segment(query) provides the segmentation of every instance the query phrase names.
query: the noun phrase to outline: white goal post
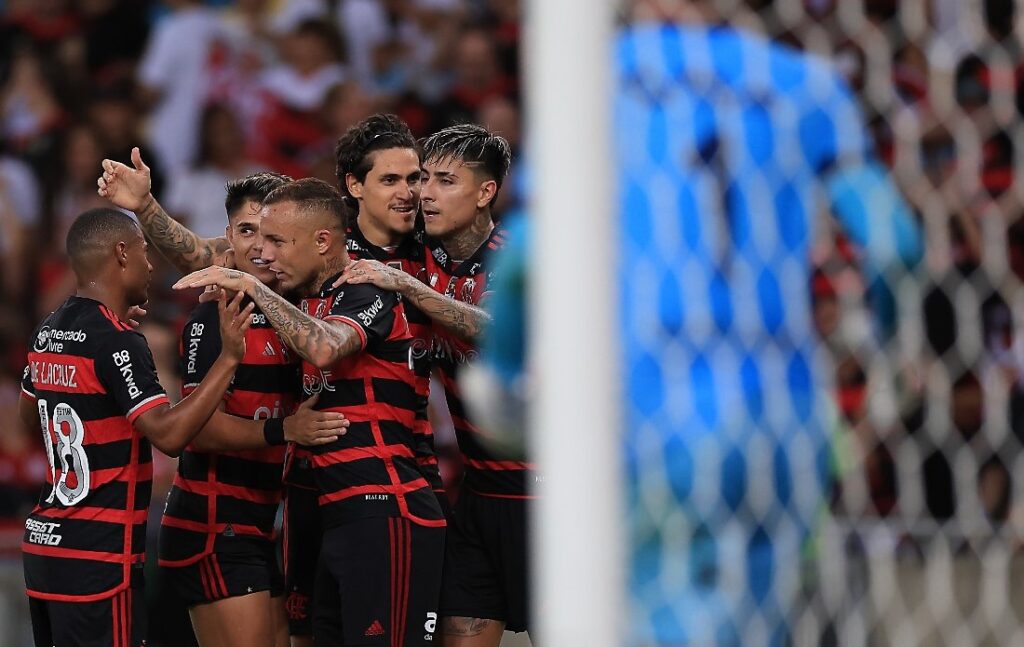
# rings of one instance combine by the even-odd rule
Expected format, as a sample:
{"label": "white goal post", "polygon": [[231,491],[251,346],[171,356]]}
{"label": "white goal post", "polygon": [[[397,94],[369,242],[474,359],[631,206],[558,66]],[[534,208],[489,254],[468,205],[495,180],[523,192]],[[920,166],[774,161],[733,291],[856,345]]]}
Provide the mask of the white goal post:
{"label": "white goal post", "polygon": [[619,353],[616,336],[617,260],[614,243],[616,203],[612,172],[612,52],[616,3],[608,0],[530,0],[527,4],[524,66],[531,198],[532,248],[530,263],[529,325],[531,331],[528,361],[536,380],[529,423],[533,454],[546,478],[533,511],[533,643],[539,647],[578,645],[593,647],[620,645],[625,612],[623,543],[626,517],[622,514]]}

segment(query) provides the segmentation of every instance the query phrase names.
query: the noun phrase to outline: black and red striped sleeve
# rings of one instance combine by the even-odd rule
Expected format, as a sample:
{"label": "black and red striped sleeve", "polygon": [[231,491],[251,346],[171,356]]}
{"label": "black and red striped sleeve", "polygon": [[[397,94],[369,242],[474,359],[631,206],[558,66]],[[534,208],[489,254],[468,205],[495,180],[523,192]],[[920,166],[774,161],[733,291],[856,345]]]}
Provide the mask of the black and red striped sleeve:
{"label": "black and red striped sleeve", "polygon": [[132,422],[144,412],[162,404],[168,404],[169,400],[158,378],[153,357],[144,336],[136,331],[124,331],[111,336],[97,356],[95,362],[95,370],[99,379],[117,403],[123,414]]}
{"label": "black and red striped sleeve", "polygon": [[199,305],[183,328],[180,363],[182,379],[182,395],[186,396],[194,390],[205,377],[220,354],[222,345],[220,335],[217,302],[208,302]]}
{"label": "black and red striped sleeve", "polygon": [[382,289],[370,284],[346,284],[336,291],[331,309],[324,320],[340,321],[352,326],[362,338],[364,348],[387,339],[391,333],[395,322],[395,308],[399,302],[396,294]]}

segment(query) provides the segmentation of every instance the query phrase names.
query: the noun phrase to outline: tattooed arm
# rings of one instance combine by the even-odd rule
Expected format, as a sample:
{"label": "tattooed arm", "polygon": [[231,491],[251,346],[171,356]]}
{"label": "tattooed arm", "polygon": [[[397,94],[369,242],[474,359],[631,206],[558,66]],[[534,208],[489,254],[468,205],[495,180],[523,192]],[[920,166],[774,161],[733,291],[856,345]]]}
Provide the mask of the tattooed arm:
{"label": "tattooed arm", "polygon": [[212,265],[229,247],[226,237],[201,238],[180,223],[171,218],[151,193],[150,168],[142,161],[139,148],[133,148],[131,156],[134,168],[108,159],[103,161],[103,174],[97,181],[99,195],[108,199],[116,206],[135,212],[146,236],[163,255],[184,274]]}
{"label": "tattooed arm", "polygon": [[373,260],[364,259],[348,265],[336,285],[344,282],[352,284],[371,283],[385,290],[396,292],[423,312],[434,321],[463,339],[472,342],[476,341],[491,321],[490,315],[483,309],[475,305],[453,299],[437,292],[411,275],[401,270]]}
{"label": "tattooed arm", "polygon": [[246,294],[254,300],[267,319],[280,334],[286,343],[305,359],[320,369],[327,369],[341,358],[360,352],[364,345],[364,340],[351,326],[335,321],[325,321],[304,313],[265,285],[254,278]]}
{"label": "tattooed arm", "polygon": [[202,238],[169,216],[156,199],[150,194],[136,213],[146,236],[175,267],[184,274],[213,265],[230,246],[226,237]]}
{"label": "tattooed arm", "polygon": [[342,322],[321,320],[303,312],[251,275],[241,271],[217,266],[213,266],[185,276],[174,285],[174,289],[185,289],[215,285],[228,290],[245,292],[255,303],[288,345],[302,357],[320,369],[328,368],[340,359],[361,351],[365,344],[364,338],[352,327]]}

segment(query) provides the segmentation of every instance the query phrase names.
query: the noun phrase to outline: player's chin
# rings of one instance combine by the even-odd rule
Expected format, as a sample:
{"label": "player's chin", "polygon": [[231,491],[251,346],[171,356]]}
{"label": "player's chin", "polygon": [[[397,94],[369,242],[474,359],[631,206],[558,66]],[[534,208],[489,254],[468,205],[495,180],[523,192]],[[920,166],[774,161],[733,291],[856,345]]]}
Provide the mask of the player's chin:
{"label": "player's chin", "polygon": [[427,234],[434,237],[443,236],[447,231],[443,217],[439,214],[424,214],[424,227]]}
{"label": "player's chin", "polygon": [[392,212],[391,227],[392,231],[402,235],[411,233],[415,227],[415,212],[404,214],[400,212]]}

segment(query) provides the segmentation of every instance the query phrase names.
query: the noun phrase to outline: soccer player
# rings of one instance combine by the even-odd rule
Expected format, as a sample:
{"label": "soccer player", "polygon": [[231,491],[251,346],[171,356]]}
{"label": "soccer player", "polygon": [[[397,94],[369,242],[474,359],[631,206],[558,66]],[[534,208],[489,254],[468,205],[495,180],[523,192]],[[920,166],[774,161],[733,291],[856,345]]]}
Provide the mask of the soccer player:
{"label": "soccer player", "polygon": [[[344,430],[345,420],[339,413],[313,411],[313,399],[292,415],[300,383],[297,358],[292,357],[263,315],[256,309],[247,336],[249,349],[224,400],[224,406],[182,455],[161,523],[160,560],[166,578],[189,607],[196,635],[202,645],[259,645],[287,647],[288,641],[283,582],[276,562],[274,522],[282,496],[281,472],[286,440],[302,444],[331,442]],[[189,241],[194,248],[221,245],[216,241],[204,241],[168,217],[149,193],[148,170],[136,151],[132,153],[134,169],[108,160],[100,181],[101,193],[120,207],[144,211],[144,230],[178,266],[188,267],[199,259],[187,258],[173,237]],[[291,179],[274,173],[259,173],[226,184],[225,208],[228,218],[225,238],[237,266],[273,286],[277,277],[259,260],[259,219],[262,199]],[[201,304],[184,327],[182,344],[183,394],[187,395],[209,369],[221,343],[213,323],[214,303]]]}
{"label": "soccer player", "polygon": [[151,486],[151,444],[169,455],[176,456],[202,428],[218,406],[245,351],[245,333],[251,322],[252,305],[240,310],[240,296],[227,303],[223,293],[218,306],[222,348],[203,380],[190,395],[172,407],[159,383],[145,338],[124,322],[130,307],[146,303],[151,270],[142,233],[131,217],[112,209],[93,209],[80,215],[69,230],[66,249],[78,284],[77,293],[46,318],[36,330],[25,373],[20,414],[26,424],[40,423],[51,470],[38,503],[27,520],[22,551],[36,645],[140,647],[145,641],[142,570]]}
{"label": "soccer player", "polygon": [[274,190],[264,201],[262,257],[277,274],[281,289],[304,295],[300,310],[245,272],[216,266],[186,276],[174,286],[179,289],[216,285],[250,296],[285,340],[303,359],[303,391],[307,397],[319,394],[318,408],[344,411],[352,426],[334,443],[317,446],[311,461],[324,530],[313,601],[313,639],[316,645],[355,645],[366,644],[423,645],[433,641],[446,523],[437,499],[416,462],[414,428],[417,408],[416,378],[411,365],[411,337],[399,297],[371,285],[332,286],[349,262],[345,237],[348,211],[337,190],[316,179],[303,179]]}
{"label": "soccer player", "polygon": [[[355,218],[349,220],[346,235],[349,257],[375,259],[410,275],[422,278],[425,274],[422,220],[417,218],[421,172],[419,155],[414,137],[406,124],[394,115],[374,114],[348,129],[338,141],[336,147],[337,175],[343,196],[355,212]],[[297,450],[289,464],[286,527],[286,577],[290,629],[295,647],[306,645],[312,632],[308,610],[319,547],[316,489],[308,473],[309,451]],[[447,516],[449,505],[440,474],[427,412],[431,358],[432,329],[429,317],[407,302],[404,306],[412,337],[412,360],[417,379],[418,406],[415,425],[417,461]]]}
{"label": "soccer player", "polygon": [[467,416],[457,378],[462,367],[476,355],[476,341],[490,317],[476,305],[483,301],[489,280],[489,255],[502,245],[506,234],[494,222],[490,209],[510,166],[511,154],[507,141],[476,125],[460,125],[444,129],[422,141],[426,179],[420,193],[428,244],[427,284],[380,263],[362,260],[352,264],[342,277],[350,286],[370,282],[395,292],[430,316],[435,325],[434,358],[441,375],[465,465],[464,481],[448,532],[441,606],[443,644],[450,647],[497,647],[504,631],[525,632],[529,626],[528,500],[532,497],[530,487],[538,478],[532,463],[497,455],[480,441],[478,429]]}

